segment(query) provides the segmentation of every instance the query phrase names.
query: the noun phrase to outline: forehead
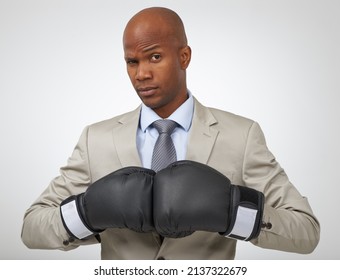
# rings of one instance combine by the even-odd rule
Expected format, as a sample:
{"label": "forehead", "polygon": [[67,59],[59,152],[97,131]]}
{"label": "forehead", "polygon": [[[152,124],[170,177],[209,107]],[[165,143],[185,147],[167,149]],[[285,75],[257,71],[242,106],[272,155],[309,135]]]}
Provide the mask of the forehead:
{"label": "forehead", "polygon": [[139,27],[127,29],[124,34],[123,41],[124,52],[126,53],[146,52],[151,51],[157,49],[164,49],[175,48],[173,35],[172,37],[170,33],[163,29],[153,27],[149,28],[138,26]]}

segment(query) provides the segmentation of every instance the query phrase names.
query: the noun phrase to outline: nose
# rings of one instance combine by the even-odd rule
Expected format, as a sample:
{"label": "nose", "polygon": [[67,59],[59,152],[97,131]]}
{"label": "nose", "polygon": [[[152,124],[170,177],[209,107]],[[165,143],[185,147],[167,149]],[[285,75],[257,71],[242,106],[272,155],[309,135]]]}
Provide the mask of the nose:
{"label": "nose", "polygon": [[139,63],[136,72],[136,80],[142,81],[143,80],[150,79],[152,76],[150,66],[145,63]]}

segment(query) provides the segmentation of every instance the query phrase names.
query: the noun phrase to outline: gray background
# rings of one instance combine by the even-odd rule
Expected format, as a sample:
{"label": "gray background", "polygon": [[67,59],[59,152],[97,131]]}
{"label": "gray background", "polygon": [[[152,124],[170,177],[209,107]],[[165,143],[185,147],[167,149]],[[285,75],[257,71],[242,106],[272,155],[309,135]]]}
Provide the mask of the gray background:
{"label": "gray background", "polygon": [[239,242],[236,259],[340,259],[339,194],[339,140],[340,40],[339,1],[324,0],[316,1],[289,0],[199,1],[122,1],[88,0],[48,1],[0,0],[0,127],[1,131],[0,158],[1,191],[0,196],[0,259],[100,259],[99,246],[86,246],[70,252],[27,249],[21,242],[20,235],[23,213],[57,174],[70,155],[84,126],[135,108],[140,102],[128,80],[125,68],[121,39],[125,24],[134,13],[143,8],[156,5],[170,7],[179,13],[185,24],[190,45],[193,50],[192,62],[188,70],[188,87],[202,103],[251,118],[259,122],[266,136],[267,144],[300,192],[308,197],[322,228],[321,240],[316,250],[310,255],[301,255],[261,249],[249,243]]}

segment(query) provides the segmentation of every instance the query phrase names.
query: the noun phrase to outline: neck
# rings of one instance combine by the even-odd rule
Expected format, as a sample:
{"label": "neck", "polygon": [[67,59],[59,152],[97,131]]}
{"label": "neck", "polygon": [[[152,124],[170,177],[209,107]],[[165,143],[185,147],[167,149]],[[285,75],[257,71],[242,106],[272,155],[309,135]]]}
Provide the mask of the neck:
{"label": "neck", "polygon": [[167,118],[173,113],[187,100],[189,96],[186,90],[185,94],[183,94],[172,103],[171,105],[169,104],[166,106],[161,107],[153,109],[157,115],[164,119]]}

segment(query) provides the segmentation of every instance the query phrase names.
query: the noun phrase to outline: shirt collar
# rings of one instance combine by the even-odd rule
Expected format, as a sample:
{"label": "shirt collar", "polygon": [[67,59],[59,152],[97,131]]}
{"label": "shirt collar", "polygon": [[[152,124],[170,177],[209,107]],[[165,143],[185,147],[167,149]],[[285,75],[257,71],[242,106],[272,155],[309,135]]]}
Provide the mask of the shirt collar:
{"label": "shirt collar", "polygon": [[[192,95],[189,90],[188,93],[189,96],[188,99],[174,112],[166,119],[169,119],[175,121],[187,132],[190,128],[192,120],[194,108],[194,104]],[[141,112],[140,117],[140,127],[143,132],[145,132],[148,127],[155,121],[159,119],[161,119],[152,109],[148,107],[144,104],[142,104]]]}

